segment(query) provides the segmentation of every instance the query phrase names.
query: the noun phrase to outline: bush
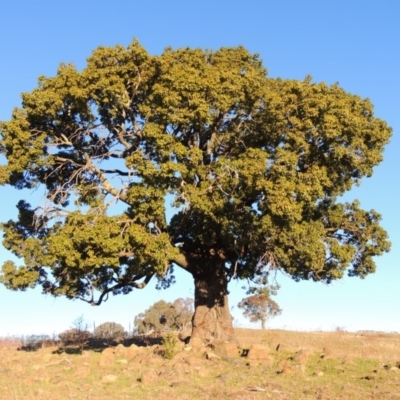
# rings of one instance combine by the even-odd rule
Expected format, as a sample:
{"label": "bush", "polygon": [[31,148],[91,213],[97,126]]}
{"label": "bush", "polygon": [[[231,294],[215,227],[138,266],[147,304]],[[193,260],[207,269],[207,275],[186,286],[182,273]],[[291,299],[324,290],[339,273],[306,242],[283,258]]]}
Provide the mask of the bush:
{"label": "bush", "polygon": [[177,337],[172,333],[167,333],[169,334],[165,335],[162,342],[164,346],[164,358],[168,359],[172,359],[175,355],[176,346],[178,341]]}
{"label": "bush", "polygon": [[64,346],[77,345],[82,348],[88,341],[91,338],[92,334],[87,330],[82,330],[75,328],[64,331],[63,333],[59,334],[59,337],[61,341]]}
{"label": "bush", "polygon": [[123,340],[127,335],[122,325],[112,322],[105,322],[95,328],[94,333],[94,338],[96,339],[109,340],[113,340],[119,342]]}
{"label": "bush", "polygon": [[136,331],[140,334],[149,334],[150,332],[159,333],[167,331],[179,331],[191,328],[191,321],[193,314],[193,299],[184,299],[180,298],[171,303],[161,300],[155,303],[143,313],[139,314],[134,321]]}

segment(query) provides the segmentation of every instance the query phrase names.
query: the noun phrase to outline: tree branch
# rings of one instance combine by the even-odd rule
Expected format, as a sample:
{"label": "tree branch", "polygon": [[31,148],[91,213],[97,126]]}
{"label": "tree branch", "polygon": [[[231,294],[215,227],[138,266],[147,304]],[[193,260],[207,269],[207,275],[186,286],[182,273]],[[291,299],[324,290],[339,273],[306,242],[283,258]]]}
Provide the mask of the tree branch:
{"label": "tree branch", "polygon": [[115,197],[115,198],[119,199],[127,204],[127,199],[126,195],[119,190],[112,186],[100,169],[99,169],[93,164],[91,159],[90,158],[87,154],[88,153],[84,153],[85,158],[87,162],[87,168],[98,177],[103,186],[104,190]]}

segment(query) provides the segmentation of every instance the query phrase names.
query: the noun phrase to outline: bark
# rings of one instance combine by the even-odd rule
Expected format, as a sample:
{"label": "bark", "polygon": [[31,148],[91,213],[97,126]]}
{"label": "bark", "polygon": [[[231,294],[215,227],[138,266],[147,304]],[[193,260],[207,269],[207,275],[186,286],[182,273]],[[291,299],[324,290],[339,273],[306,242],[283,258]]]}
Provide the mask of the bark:
{"label": "bark", "polygon": [[261,321],[262,328],[263,330],[266,329],[266,321],[267,323],[266,319],[262,318]]}
{"label": "bark", "polygon": [[227,280],[223,268],[213,268],[213,267],[207,268],[200,274],[193,274],[195,286],[195,311],[192,322],[192,338],[199,338],[206,344],[211,342],[216,339],[232,342],[236,342],[232,322],[228,301]]}

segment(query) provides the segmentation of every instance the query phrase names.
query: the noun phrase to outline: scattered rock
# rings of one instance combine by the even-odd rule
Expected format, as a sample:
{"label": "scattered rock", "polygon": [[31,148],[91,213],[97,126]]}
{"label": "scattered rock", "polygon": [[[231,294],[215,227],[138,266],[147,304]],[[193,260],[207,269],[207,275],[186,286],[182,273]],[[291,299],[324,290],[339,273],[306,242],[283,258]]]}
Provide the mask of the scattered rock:
{"label": "scattered rock", "polygon": [[226,342],[221,340],[214,340],[210,346],[216,354],[227,357],[238,357],[239,355],[239,350],[238,346],[234,343],[230,342]]}
{"label": "scattered rock", "polygon": [[133,359],[135,356],[141,352],[142,352],[142,348],[134,344],[133,343],[130,347],[126,348],[125,349],[125,355],[124,353],[125,358],[129,359]]}
{"label": "scattered rock", "polygon": [[321,355],[321,359],[329,359],[333,357],[334,355],[334,354],[333,350],[328,347],[325,347],[323,350],[323,354]]}
{"label": "scattered rock", "polygon": [[293,361],[298,364],[303,365],[307,364],[309,356],[309,354],[303,350],[300,350],[292,357]]}
{"label": "scattered rock", "polygon": [[209,351],[205,353],[206,358],[209,360],[215,359],[219,360],[223,359],[220,356],[210,351]]}
{"label": "scattered rock", "polygon": [[280,374],[291,374],[295,371],[294,370],[288,363],[287,360],[281,360],[278,364],[278,368],[277,373]]}
{"label": "scattered rock", "polygon": [[114,363],[115,357],[114,352],[112,348],[106,348],[101,354],[99,362],[99,366],[102,367],[109,367],[113,365]]}
{"label": "scattered rock", "polygon": [[288,365],[287,365],[285,366],[284,366],[280,372],[282,374],[289,375],[294,373],[296,371],[293,368]]}
{"label": "scattered rock", "polygon": [[114,354],[119,355],[125,355],[126,351],[126,349],[122,344],[118,344],[114,350]]}
{"label": "scattered rock", "polygon": [[252,345],[247,354],[247,359],[251,360],[254,359],[267,359],[271,358],[270,349],[266,346],[255,344],[253,345]]}
{"label": "scattered rock", "polygon": [[185,343],[186,344],[188,344],[190,341],[191,334],[191,330],[184,330],[180,332],[179,332],[178,336],[179,340]]}

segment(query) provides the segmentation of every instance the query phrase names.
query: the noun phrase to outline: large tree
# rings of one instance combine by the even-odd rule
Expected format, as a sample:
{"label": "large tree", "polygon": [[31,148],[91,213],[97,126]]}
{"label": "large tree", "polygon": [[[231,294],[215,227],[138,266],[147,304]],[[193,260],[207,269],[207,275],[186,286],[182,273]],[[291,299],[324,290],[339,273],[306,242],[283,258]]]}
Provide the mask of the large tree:
{"label": "large tree", "polygon": [[[342,278],[345,273],[362,278],[376,270],[373,257],[389,250],[388,234],[379,226],[380,216],[377,212],[361,210],[359,202],[342,203],[337,199],[364,177],[371,176],[373,169],[382,159],[383,148],[388,142],[391,130],[384,121],[374,117],[371,101],[347,93],[336,84],[315,83],[308,77],[303,81],[268,78],[259,56],[241,47],[220,49],[216,51],[186,48],[175,50],[168,48],[159,56],[151,55],[135,40],[129,47],[98,47],[88,59],[87,67],[81,72],[70,64],[61,64],[55,77],[40,77],[37,89],[22,95],[22,107],[13,111],[11,120],[0,124],[0,150],[7,161],[0,168],[0,183],[20,189],[45,187],[44,202],[32,206],[22,199],[18,204],[19,217],[3,224],[4,246],[24,261],[20,267],[7,260],[2,267],[2,282],[10,289],[21,290],[40,285],[44,292],[99,305],[109,294],[128,293],[136,288],[142,288],[155,276],[166,286],[172,281],[171,269],[176,265],[193,275],[195,287],[195,311],[192,336],[208,340],[215,338],[233,340],[234,336],[228,304],[227,286],[230,279],[251,279],[278,269],[296,279],[328,282]],[[165,218],[168,206],[176,210],[171,220]]]}

